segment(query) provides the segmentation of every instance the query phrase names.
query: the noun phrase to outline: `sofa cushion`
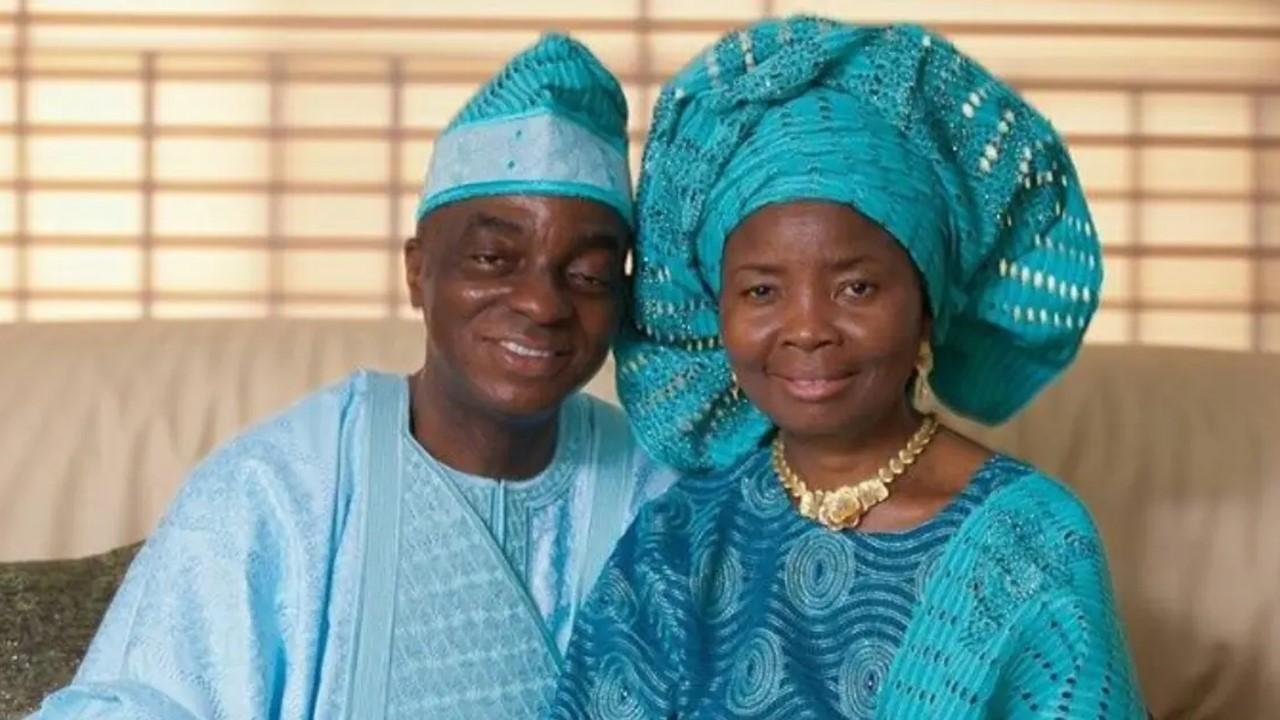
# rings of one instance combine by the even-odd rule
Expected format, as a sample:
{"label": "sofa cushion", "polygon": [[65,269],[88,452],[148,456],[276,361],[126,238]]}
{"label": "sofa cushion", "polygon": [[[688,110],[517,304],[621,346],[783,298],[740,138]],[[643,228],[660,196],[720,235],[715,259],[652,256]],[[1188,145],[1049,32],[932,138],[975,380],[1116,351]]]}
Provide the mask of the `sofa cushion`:
{"label": "sofa cushion", "polygon": [[70,681],[132,559],[140,547],[138,543],[97,555],[71,560],[37,561],[0,564],[0,647],[0,717],[14,717],[34,709],[44,696]]}

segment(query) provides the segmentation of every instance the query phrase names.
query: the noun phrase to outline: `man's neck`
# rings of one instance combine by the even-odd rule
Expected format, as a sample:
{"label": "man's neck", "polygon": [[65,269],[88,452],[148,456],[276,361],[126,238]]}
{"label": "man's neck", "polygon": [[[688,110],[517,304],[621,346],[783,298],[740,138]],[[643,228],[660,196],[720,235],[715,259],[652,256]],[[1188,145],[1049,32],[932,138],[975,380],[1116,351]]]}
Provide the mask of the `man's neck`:
{"label": "man's neck", "polygon": [[537,475],[548,466],[554,457],[558,433],[558,412],[534,419],[513,419],[486,412],[454,397],[447,389],[432,381],[424,370],[410,376],[413,436],[435,459],[454,469],[470,474],[495,479],[526,479]]}

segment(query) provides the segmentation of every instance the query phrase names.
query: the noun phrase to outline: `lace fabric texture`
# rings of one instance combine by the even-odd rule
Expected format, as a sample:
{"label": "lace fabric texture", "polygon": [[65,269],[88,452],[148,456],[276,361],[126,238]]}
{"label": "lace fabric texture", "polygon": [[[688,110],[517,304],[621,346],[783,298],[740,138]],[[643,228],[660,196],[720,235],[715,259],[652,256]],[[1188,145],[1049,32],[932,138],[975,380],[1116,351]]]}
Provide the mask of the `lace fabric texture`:
{"label": "lace fabric texture", "polygon": [[[362,524],[388,522],[388,518],[365,518],[368,501],[358,480],[367,467],[371,381],[393,384],[408,394],[402,377],[362,372],[305,400],[212,453],[189,477],[165,517],[133,561],[72,684],[46,699],[37,717],[200,718],[204,719],[369,717],[351,693],[365,547]],[[559,527],[530,523],[499,530],[462,500],[441,508],[445,477],[416,444],[404,448],[401,544],[392,567],[399,567],[394,627],[387,652],[404,660],[390,684],[388,716],[412,715],[428,705],[434,717],[474,717],[459,710],[492,700],[485,717],[535,717],[549,699],[560,652],[552,641],[551,624],[572,622],[585,590],[637,505],[666,487],[672,475],[649,461],[630,438],[618,409],[582,395],[569,400],[564,447],[550,473],[568,478],[554,485],[564,491],[537,504]],[[525,586],[494,538],[505,534],[545,581],[537,592]],[[503,618],[534,622],[540,647],[513,646],[504,654]],[[572,503],[580,489],[606,488],[608,501],[624,508],[608,521],[594,516],[601,503]],[[433,627],[476,628],[468,644],[447,645],[444,631],[432,636]],[[422,594],[438,594],[433,606],[448,605],[450,613],[426,613]],[[548,531],[570,538],[558,554],[543,540]],[[482,573],[475,559],[482,550],[496,560]],[[411,444],[406,416],[394,442]],[[598,553],[578,540],[590,537],[604,549]],[[522,526],[530,537],[516,540],[510,533]],[[430,664],[435,674],[409,672]],[[422,653],[434,641],[441,654]]]}
{"label": "lace fabric texture", "polygon": [[797,515],[762,452],[736,471],[688,478],[643,511],[621,543],[581,613],[555,700],[553,718],[849,718],[1145,718],[1123,634],[1117,623],[1098,537],[1085,510],[1067,490],[1024,465],[999,457],[978,471],[967,490],[925,525],[904,533],[830,533]]}
{"label": "lace fabric texture", "polygon": [[549,33],[513,58],[468,101],[438,139],[428,169],[417,212],[418,218],[445,204],[477,197],[514,194],[539,194],[581,198],[602,203],[616,210],[627,224],[634,227],[626,125],[628,114],[626,99],[616,79],[584,45],[564,35]]}

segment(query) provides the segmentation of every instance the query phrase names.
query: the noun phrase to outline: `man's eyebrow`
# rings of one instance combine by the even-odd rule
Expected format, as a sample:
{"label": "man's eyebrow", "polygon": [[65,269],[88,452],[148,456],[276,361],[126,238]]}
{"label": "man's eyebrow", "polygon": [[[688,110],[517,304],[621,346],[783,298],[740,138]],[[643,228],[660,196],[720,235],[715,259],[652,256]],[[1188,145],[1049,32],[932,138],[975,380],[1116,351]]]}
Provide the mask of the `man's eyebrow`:
{"label": "man's eyebrow", "polygon": [[777,275],[782,274],[781,267],[777,264],[772,264],[760,261],[754,261],[732,267],[730,272],[737,273],[751,273],[769,275]]}
{"label": "man's eyebrow", "polygon": [[519,223],[483,212],[477,212],[469,217],[463,231],[464,236],[483,230],[505,235],[517,236],[525,234],[525,228]]}
{"label": "man's eyebrow", "polygon": [[577,240],[584,245],[584,250],[599,249],[615,250],[620,252],[625,250],[626,245],[623,235],[612,231],[600,229],[591,229],[578,236]]}

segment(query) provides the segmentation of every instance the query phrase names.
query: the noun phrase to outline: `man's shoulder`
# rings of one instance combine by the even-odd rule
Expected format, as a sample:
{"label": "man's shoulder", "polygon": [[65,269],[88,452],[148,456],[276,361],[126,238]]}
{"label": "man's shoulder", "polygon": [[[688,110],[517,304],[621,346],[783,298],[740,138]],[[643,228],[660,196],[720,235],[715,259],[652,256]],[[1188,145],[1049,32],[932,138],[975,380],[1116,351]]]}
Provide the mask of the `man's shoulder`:
{"label": "man's shoulder", "polygon": [[350,375],[303,397],[287,408],[252,426],[216,449],[197,464],[185,481],[173,509],[188,514],[207,508],[230,512],[235,506],[246,512],[270,506],[274,510],[292,508],[300,511],[330,505],[345,462],[350,438],[358,436],[368,392],[369,373],[361,371]]}
{"label": "man's shoulder", "polygon": [[314,461],[335,451],[343,426],[357,417],[368,396],[370,379],[375,374],[368,371],[358,371],[309,393],[287,407],[256,423],[213,452],[205,461],[237,457],[286,457],[304,462]]}

